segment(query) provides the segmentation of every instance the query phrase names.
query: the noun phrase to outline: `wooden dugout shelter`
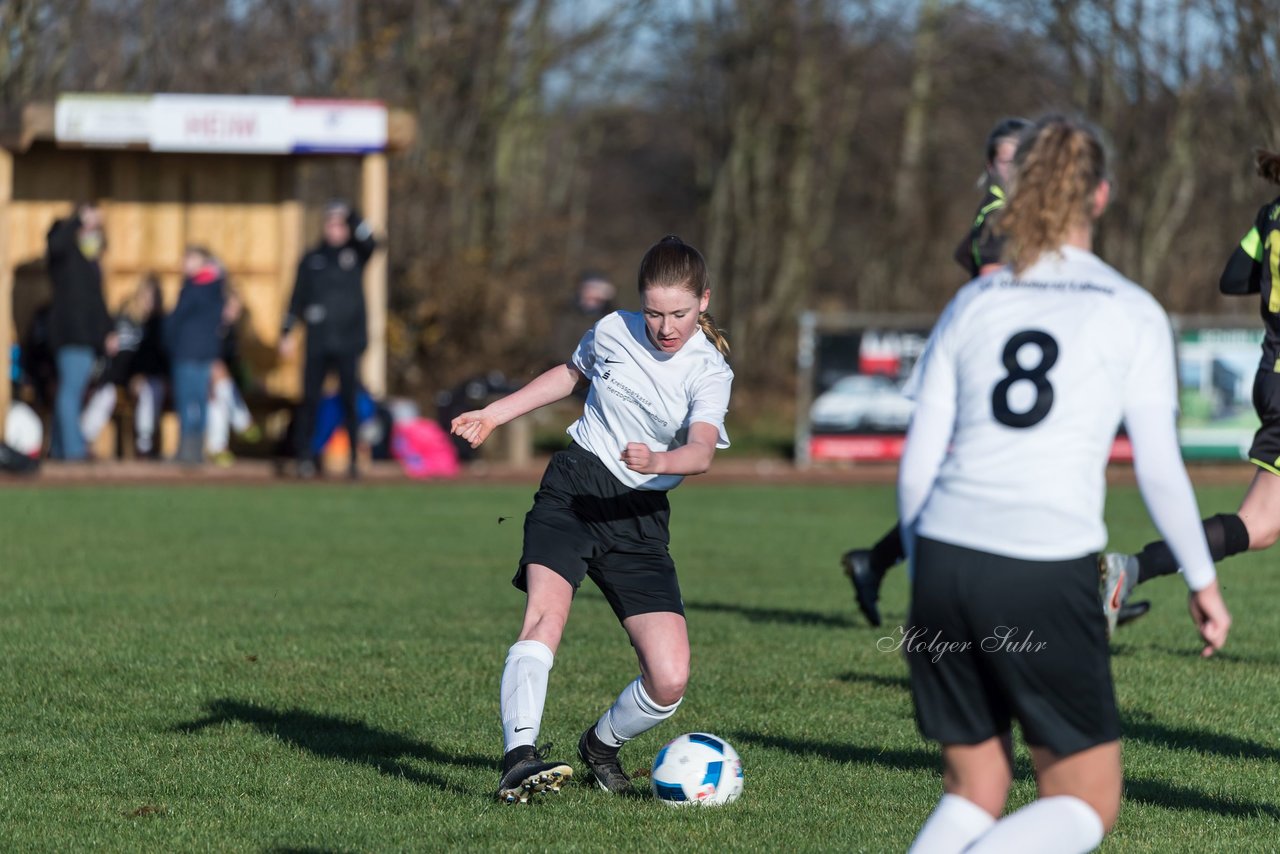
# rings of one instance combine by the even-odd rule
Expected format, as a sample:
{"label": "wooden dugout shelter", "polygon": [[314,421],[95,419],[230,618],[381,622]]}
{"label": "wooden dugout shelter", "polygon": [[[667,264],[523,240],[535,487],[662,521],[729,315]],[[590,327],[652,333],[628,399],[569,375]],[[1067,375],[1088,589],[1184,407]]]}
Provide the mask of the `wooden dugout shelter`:
{"label": "wooden dugout shelter", "polygon": [[[113,315],[147,273],[160,277],[167,308],[173,308],[180,285],[182,253],[188,244],[208,246],[226,267],[230,284],[246,305],[244,356],[268,393],[295,398],[300,388],[300,365],[281,362],[274,351],[302,252],[320,238],[318,201],[340,193],[333,186],[309,200],[306,173],[321,156],[358,162],[358,193],[348,194],[381,238],[385,233],[388,205],[387,152],[406,149],[414,137],[412,116],[371,101],[310,100],[275,97],[155,95],[65,95],[55,103],[35,103],[0,118],[0,377],[0,425],[10,404],[11,347],[37,305],[51,294],[44,262],[47,233],[53,221],[71,214],[79,201],[97,200],[104,214],[107,247],[101,259],[105,301]],[[375,397],[386,393],[387,265],[385,251],[377,252],[366,268],[364,283],[369,316],[369,346],[362,365],[362,381]]]}

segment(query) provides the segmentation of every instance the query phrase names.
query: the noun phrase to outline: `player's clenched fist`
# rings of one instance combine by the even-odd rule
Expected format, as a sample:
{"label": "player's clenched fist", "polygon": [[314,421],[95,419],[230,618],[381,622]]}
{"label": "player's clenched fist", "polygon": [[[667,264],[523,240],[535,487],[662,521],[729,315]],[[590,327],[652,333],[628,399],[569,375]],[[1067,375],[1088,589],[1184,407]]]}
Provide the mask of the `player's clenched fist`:
{"label": "player's clenched fist", "polygon": [[626,445],[619,458],[629,469],[638,473],[651,474],[659,473],[655,467],[657,460],[657,454],[650,449],[646,444],[638,442],[631,442]]}
{"label": "player's clenched fist", "polygon": [[467,441],[471,448],[475,448],[484,442],[497,425],[492,418],[484,415],[483,411],[471,411],[460,414],[451,421],[451,433]]}

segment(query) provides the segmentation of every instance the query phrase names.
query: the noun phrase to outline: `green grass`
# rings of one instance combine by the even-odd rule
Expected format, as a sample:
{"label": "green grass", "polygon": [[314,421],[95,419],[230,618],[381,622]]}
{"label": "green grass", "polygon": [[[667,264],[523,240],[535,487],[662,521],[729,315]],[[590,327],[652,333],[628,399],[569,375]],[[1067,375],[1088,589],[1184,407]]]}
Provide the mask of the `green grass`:
{"label": "green grass", "polygon": [[[904,850],[940,794],[938,753],[915,730],[902,659],[875,647],[879,632],[857,622],[835,558],[846,546],[871,540],[894,520],[889,487],[732,487],[692,483],[673,494],[673,551],[680,567],[693,647],[693,679],[678,717],[625,749],[627,768],[645,767],[663,741],[683,731],[708,730],[730,739],[744,757],[747,789],[739,803],[719,810],[671,810],[645,797],[614,799],[581,785],[532,808],[501,807],[490,799],[498,775],[497,679],[524,603],[509,583],[533,486],[168,487],[0,489],[4,557],[0,569],[0,850],[380,851],[385,850]],[[1156,608],[1114,643],[1114,671],[1126,732],[1127,801],[1106,851],[1268,850],[1280,839],[1280,608],[1280,576],[1267,554],[1232,559],[1223,578],[1237,624],[1224,655],[1201,662],[1178,581],[1169,578],[1143,588]],[[602,597],[588,586],[579,597],[554,669],[543,735],[571,758],[577,737],[637,672],[633,654]],[[1153,533],[1133,489],[1113,489],[1108,514],[1116,547],[1138,547]],[[896,570],[885,587],[886,621],[896,626],[905,616],[906,574]],[[1201,490],[1204,512],[1235,508],[1239,487]],[[1012,806],[1035,797],[1025,754],[1021,750]]]}

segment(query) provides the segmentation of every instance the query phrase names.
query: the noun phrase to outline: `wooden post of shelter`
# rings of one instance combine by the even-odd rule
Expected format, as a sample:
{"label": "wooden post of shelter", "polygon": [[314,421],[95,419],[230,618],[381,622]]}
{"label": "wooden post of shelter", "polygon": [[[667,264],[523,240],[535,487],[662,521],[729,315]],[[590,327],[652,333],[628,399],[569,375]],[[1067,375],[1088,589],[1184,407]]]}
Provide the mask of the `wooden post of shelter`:
{"label": "wooden post of shelter", "polygon": [[[386,342],[387,318],[387,261],[385,248],[373,255],[365,269],[364,284],[368,312],[369,346],[363,358],[362,371],[366,388],[374,398],[382,398],[386,393],[387,349]],[[388,207],[388,167],[386,154],[372,152],[363,158],[361,180],[361,206],[364,217],[379,238],[386,234]]]}
{"label": "wooden post of shelter", "polygon": [[0,438],[2,438],[11,400],[11,346],[10,336],[13,325],[13,295],[14,273],[9,254],[9,231],[6,227],[13,187],[13,155],[7,150],[0,147]]}

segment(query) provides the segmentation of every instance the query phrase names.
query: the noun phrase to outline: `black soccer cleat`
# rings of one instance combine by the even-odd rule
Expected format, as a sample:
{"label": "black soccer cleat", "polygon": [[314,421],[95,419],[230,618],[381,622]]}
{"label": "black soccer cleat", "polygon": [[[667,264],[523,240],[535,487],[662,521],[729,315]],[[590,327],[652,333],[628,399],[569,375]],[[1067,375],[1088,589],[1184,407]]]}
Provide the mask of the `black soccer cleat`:
{"label": "black soccer cleat", "polygon": [[879,627],[882,621],[878,607],[878,600],[880,580],[871,568],[871,551],[863,549],[855,549],[845,553],[840,560],[845,574],[850,580],[853,587],[857,604],[861,612],[872,626]]}
{"label": "black soccer cleat", "polygon": [[503,772],[497,794],[498,801],[505,804],[528,803],[533,796],[549,792],[559,793],[561,784],[572,777],[572,768],[568,764],[546,760],[552,746],[548,744],[538,749],[528,745],[515,747],[506,753],[503,759]]}
{"label": "black soccer cleat", "polygon": [[609,747],[603,744],[595,733],[595,726],[591,725],[581,736],[578,747],[578,755],[586,765],[592,777],[602,790],[615,794],[622,794],[631,790],[631,780],[618,763],[618,749]]}
{"label": "black soccer cleat", "polygon": [[1126,602],[1120,607],[1117,617],[1117,626],[1123,626],[1136,620],[1147,614],[1151,607],[1151,602],[1145,600],[1141,601]]}

